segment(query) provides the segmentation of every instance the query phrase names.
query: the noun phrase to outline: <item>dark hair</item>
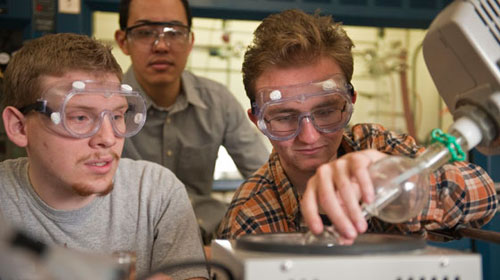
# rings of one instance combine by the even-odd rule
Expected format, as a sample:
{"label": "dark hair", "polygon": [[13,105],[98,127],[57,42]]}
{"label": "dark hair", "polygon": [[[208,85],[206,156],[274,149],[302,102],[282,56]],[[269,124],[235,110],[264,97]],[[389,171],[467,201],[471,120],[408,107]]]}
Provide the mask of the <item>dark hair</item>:
{"label": "dark hair", "polygon": [[[130,4],[132,0],[122,0],[120,1],[119,12],[119,22],[120,28],[121,30],[125,30],[127,28],[127,24],[129,15],[129,10]],[[188,26],[189,30],[191,30],[192,22],[192,17],[191,10],[189,4],[187,0],[180,0],[184,8],[186,14]]]}
{"label": "dark hair", "polygon": [[2,99],[2,106],[13,106],[19,108],[35,102],[40,96],[43,90],[41,87],[41,78],[45,76],[53,76],[58,77],[62,76],[69,71],[82,71],[91,73],[97,76],[109,73],[114,74],[120,81],[122,77],[122,70],[112,54],[110,46],[105,45],[89,36],[67,33],[45,35],[39,38],[27,41],[21,49],[17,51],[8,65],[4,74],[4,81]]}
{"label": "dark hair", "polygon": [[287,10],[280,13],[272,15],[263,20],[254,33],[253,43],[246,50],[242,67],[243,81],[247,95],[251,101],[255,100],[255,82],[266,69],[273,66],[288,67],[307,64],[313,62],[323,56],[332,58],[340,67],[349,83],[353,73],[353,56],[351,50],[354,45],[352,41],[347,35],[340,23],[334,22],[331,16],[321,16],[318,11],[314,14],[308,14],[299,10]]}

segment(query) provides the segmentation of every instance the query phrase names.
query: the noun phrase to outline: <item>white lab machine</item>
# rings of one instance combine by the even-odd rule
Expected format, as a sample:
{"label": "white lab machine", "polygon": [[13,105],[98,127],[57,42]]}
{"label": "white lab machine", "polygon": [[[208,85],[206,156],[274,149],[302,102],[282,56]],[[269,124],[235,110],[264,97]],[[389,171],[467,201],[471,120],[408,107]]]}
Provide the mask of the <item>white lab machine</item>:
{"label": "white lab machine", "polygon": [[[377,244],[355,244],[351,246],[338,246],[341,250],[325,247],[323,251],[318,247],[312,248],[318,252],[307,252],[309,245],[294,244],[288,243],[300,234],[270,234],[274,237],[262,235],[255,235],[259,240],[246,240],[246,244],[237,243],[242,240],[215,240],[212,244],[212,257],[214,262],[222,263],[229,268],[237,280],[260,280],[264,279],[283,280],[322,280],[327,279],[348,280],[451,280],[482,279],[481,255],[448,249],[426,246],[424,240],[401,237],[382,236],[388,240],[376,240]],[[276,242],[276,238],[282,238],[284,243]],[[360,236],[361,239],[373,235],[368,234]],[[222,275],[218,275],[217,279],[227,279]],[[342,250],[342,247],[353,250]],[[251,242],[255,242],[253,250]]]}

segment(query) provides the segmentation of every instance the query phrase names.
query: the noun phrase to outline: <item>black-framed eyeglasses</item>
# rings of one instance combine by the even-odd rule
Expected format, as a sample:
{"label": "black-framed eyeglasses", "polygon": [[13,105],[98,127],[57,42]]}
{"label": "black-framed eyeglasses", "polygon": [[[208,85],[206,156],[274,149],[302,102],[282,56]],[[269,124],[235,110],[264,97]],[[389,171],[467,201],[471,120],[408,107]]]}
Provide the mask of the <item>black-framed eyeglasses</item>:
{"label": "black-framed eyeglasses", "polygon": [[185,47],[190,43],[192,38],[190,28],[182,23],[176,22],[156,22],[146,21],[127,28],[125,30],[127,38],[136,43],[143,45],[150,46],[158,44],[159,40],[163,39],[166,44],[175,48],[181,48]]}

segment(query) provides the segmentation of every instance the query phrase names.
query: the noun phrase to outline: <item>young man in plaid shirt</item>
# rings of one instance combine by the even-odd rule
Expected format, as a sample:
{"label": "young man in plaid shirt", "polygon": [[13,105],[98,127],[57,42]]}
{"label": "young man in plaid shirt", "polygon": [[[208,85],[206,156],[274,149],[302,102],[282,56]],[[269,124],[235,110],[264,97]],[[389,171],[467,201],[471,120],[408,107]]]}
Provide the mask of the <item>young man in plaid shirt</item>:
{"label": "young man in plaid shirt", "polygon": [[[359,202],[371,202],[374,198],[374,191],[368,176],[368,165],[388,155],[419,156],[426,148],[417,145],[412,137],[391,132],[376,124],[357,124],[346,130],[356,98],[356,93],[350,83],[353,72],[352,42],[340,25],[332,21],[331,17],[307,14],[297,10],[289,10],[266,18],[256,30],[253,43],[246,52],[242,70],[246,92],[252,103],[252,109],[248,111],[249,117],[270,140],[274,149],[266,163],[237,190],[218,232],[220,238],[233,238],[246,234],[278,232],[295,232],[304,230],[305,221],[302,217],[301,208],[312,231],[318,233],[324,230],[318,214],[318,204],[321,205],[345,243],[352,243],[358,234],[365,232],[394,232],[419,234],[425,237],[428,230],[453,228],[458,224],[468,224],[475,227],[480,227],[489,221],[496,212],[497,200],[492,180],[481,168],[470,163],[460,162],[445,165],[429,176],[430,188],[429,201],[417,217],[401,224],[391,224],[376,218],[364,220]],[[320,188],[317,180],[322,177],[333,178],[329,188]],[[306,204],[301,200],[305,191]]]}

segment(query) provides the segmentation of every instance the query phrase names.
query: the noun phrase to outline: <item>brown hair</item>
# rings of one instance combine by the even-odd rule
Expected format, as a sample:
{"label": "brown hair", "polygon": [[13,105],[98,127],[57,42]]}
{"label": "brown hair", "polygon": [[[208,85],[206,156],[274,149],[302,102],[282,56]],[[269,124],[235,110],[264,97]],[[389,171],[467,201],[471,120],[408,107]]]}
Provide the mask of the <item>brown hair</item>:
{"label": "brown hair", "polygon": [[313,16],[299,10],[288,10],[272,15],[263,20],[254,33],[254,40],[245,53],[242,69],[243,75],[243,81],[247,95],[251,101],[255,101],[255,81],[269,66],[288,67],[307,64],[315,61],[322,56],[330,57],[336,61],[346,76],[347,81],[351,80],[353,72],[353,58],[351,50],[354,45],[339,23],[335,23],[330,16],[320,16],[317,11]]}
{"label": "brown hair", "polygon": [[111,73],[116,75],[120,81],[122,77],[122,72],[121,68],[111,53],[111,47],[105,45],[87,36],[67,33],[47,35],[27,42],[20,50],[16,52],[12,59],[9,63],[4,74],[4,84],[2,98],[2,106],[13,106],[18,108],[33,103],[41,96],[42,90],[40,82],[42,76],[53,76],[58,77],[63,75],[68,71],[80,71],[91,72],[96,75],[104,73]]}
{"label": "brown hair", "polygon": [[[130,7],[132,0],[122,0],[120,1],[119,10],[119,23],[121,31],[126,29],[130,11]],[[181,0],[187,19],[188,26],[189,30],[191,30],[192,24],[192,16],[191,9],[187,0]]]}

